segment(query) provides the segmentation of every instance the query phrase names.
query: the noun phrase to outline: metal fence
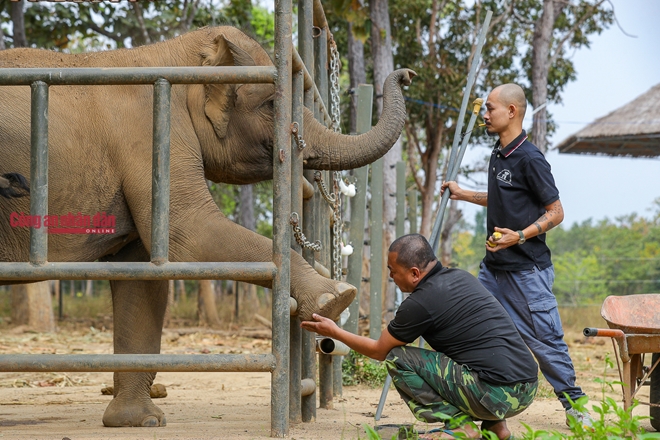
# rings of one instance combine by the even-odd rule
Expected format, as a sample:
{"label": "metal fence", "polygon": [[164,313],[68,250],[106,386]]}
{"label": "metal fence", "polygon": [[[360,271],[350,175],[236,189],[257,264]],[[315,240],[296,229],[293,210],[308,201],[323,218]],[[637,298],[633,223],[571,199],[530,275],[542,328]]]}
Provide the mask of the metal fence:
{"label": "metal fence", "polygon": [[[50,87],[62,85],[153,85],[153,139],[151,261],[141,263],[93,262],[48,262],[48,238],[45,228],[31,228],[29,263],[0,263],[0,280],[31,281],[48,279],[131,280],[198,279],[273,280],[273,353],[258,355],[0,355],[0,371],[69,371],[73,372],[126,371],[271,371],[271,436],[280,437],[288,435],[289,422],[311,421],[316,417],[315,394],[316,359],[314,335],[300,331],[297,319],[289,320],[290,255],[291,246],[313,264],[315,255],[291,242],[289,219],[291,210],[302,214],[305,234],[314,236],[315,213],[312,202],[302,203],[302,154],[298,148],[292,148],[292,120],[297,122],[302,134],[303,105],[314,111],[323,122],[329,122],[329,114],[319,90],[327,90],[327,83],[318,89],[314,82],[314,66],[327,66],[327,51],[314,49],[312,31],[315,25],[328,28],[319,0],[298,0],[298,39],[299,55],[292,46],[292,0],[278,0],[275,4],[275,67],[174,67],[152,68],[0,68],[0,86],[31,86],[31,188],[30,215],[46,216],[48,205],[48,100]],[[170,97],[172,84],[207,84],[211,83],[274,83],[276,87],[273,174],[273,261],[257,263],[168,262],[170,174]]]}

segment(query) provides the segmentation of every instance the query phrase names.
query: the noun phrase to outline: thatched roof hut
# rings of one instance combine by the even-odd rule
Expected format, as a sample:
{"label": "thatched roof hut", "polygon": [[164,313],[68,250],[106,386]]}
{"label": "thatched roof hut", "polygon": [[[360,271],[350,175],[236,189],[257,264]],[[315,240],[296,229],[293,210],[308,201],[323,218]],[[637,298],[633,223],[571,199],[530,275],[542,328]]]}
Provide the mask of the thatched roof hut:
{"label": "thatched roof hut", "polygon": [[603,117],[598,119],[560,143],[557,147],[560,153],[587,154],[594,154],[615,156],[648,157],[660,156],[660,83],[634,100]]}

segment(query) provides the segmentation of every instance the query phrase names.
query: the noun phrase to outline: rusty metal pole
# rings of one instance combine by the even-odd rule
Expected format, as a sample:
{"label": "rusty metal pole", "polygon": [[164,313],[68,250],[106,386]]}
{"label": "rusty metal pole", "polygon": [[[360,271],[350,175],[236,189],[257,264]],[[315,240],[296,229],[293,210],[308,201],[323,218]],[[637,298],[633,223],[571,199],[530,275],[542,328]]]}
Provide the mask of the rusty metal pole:
{"label": "rusty metal pole", "polygon": [[[313,380],[315,387],[310,394],[303,396],[301,405],[302,421],[307,423],[316,420],[316,375],[317,371],[315,333],[303,330],[302,341],[302,374],[303,380]],[[299,39],[298,52],[311,77],[314,78],[314,46],[312,37],[313,23],[313,11],[312,0],[298,0],[298,33]],[[317,189],[312,199],[306,199],[303,203],[303,232],[308,237],[313,241],[319,237],[314,235],[314,226],[317,222],[315,206],[315,201],[319,196]],[[304,104],[307,109],[314,112],[314,88],[304,91]],[[314,251],[310,249],[303,249],[303,257],[313,268],[315,260]],[[314,182],[314,170],[304,170],[304,176],[310,182]],[[304,126],[300,127],[304,134]]]}
{"label": "rusty metal pole", "polygon": [[[315,79],[319,92],[327,107],[328,97],[327,43],[327,29],[321,28],[318,32],[314,39],[314,61]],[[333,356],[323,354],[319,354],[319,406],[322,408],[332,408],[333,392]],[[323,200],[319,200],[319,216],[317,219],[322,247],[322,256],[321,261],[326,267],[330,268],[328,255],[330,242],[330,230],[328,222],[328,204]],[[323,171],[322,175],[324,181],[329,188],[333,188],[328,179],[328,173]]]}
{"label": "rusty metal pole", "polygon": [[[290,371],[289,394],[289,421],[293,424],[302,423],[301,408],[302,393],[301,395],[302,332],[297,314],[290,317]],[[292,137],[291,184],[292,199],[291,204],[291,211],[302,215],[303,203],[302,195],[303,151],[296,144]],[[303,71],[293,72],[292,115],[293,123],[297,123],[300,131],[303,121],[303,110],[304,76]],[[302,255],[302,248],[293,237],[291,243],[293,250]]]}
{"label": "rusty metal pole", "polygon": [[152,188],[152,212],[151,235],[151,262],[158,265],[168,262],[169,235],[170,177],[170,143],[171,85],[166,79],[159,79],[154,83],[153,122]]}
{"label": "rusty metal pole", "polygon": [[31,173],[30,196],[30,215],[41,219],[40,227],[30,227],[30,263],[36,265],[42,265],[47,261],[48,251],[48,237],[46,228],[42,224],[45,216],[48,212],[48,109],[49,95],[48,84],[41,81],[35,81],[31,86]]}
{"label": "rusty metal pole", "polygon": [[289,216],[291,204],[291,96],[292,92],[291,79],[292,53],[292,0],[275,0],[275,65],[277,69],[274,131],[273,177],[273,204],[274,208],[273,225],[273,260],[278,268],[273,284],[273,302],[272,311],[273,333],[273,354],[276,359],[276,367],[272,374],[271,387],[271,437],[284,437],[288,435],[289,425],[289,401],[288,397],[290,349],[289,345],[290,313],[289,301],[290,293],[290,235]]}

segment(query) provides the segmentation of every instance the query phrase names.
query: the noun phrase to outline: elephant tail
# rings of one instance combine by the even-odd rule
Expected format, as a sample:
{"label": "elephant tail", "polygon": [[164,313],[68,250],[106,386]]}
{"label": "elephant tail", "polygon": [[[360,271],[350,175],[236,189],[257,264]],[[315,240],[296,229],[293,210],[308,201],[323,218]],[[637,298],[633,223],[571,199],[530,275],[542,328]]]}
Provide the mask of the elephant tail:
{"label": "elephant tail", "polygon": [[24,176],[18,173],[7,173],[0,176],[0,196],[7,198],[17,198],[29,195],[30,190],[28,181]]}

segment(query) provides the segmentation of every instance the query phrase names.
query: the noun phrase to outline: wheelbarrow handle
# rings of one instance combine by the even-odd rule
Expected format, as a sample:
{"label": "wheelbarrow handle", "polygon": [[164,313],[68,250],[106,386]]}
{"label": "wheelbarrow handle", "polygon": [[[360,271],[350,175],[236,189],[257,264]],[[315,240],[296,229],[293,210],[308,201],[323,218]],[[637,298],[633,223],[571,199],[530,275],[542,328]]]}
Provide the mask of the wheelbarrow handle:
{"label": "wheelbarrow handle", "polygon": [[619,329],[610,329],[588,328],[584,328],[583,332],[584,336],[591,337],[602,337],[621,338],[625,339],[625,335],[623,331]]}

